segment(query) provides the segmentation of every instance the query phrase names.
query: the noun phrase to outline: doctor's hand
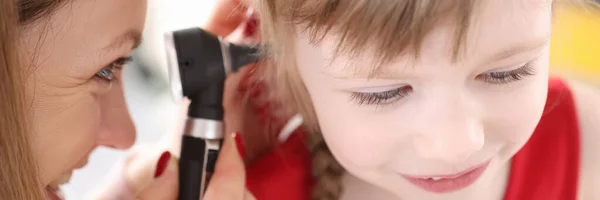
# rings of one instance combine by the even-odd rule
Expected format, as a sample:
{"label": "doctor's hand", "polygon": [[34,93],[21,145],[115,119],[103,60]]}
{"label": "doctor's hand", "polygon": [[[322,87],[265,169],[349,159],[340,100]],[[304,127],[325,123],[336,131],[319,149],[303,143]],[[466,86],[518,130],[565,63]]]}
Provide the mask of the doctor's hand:
{"label": "doctor's hand", "polygon": [[[145,146],[134,151],[126,161],[115,168],[110,175],[109,181],[99,190],[92,194],[86,199],[108,199],[133,200],[137,199],[146,200],[173,200],[177,199],[178,186],[177,159],[172,156],[167,152],[156,155],[157,148],[150,146]],[[242,158],[244,154],[244,148],[239,134],[235,133],[225,135],[223,146],[220,153],[215,167],[215,171],[208,186],[203,200],[254,200],[256,199],[245,187],[246,181],[246,175],[244,162]]]}
{"label": "doctor's hand", "polygon": [[[178,196],[178,159],[180,150],[182,126],[175,131],[162,137],[157,144],[136,146],[126,157],[123,161],[117,164],[108,175],[106,181],[90,194],[87,199],[114,199],[131,200],[135,199],[148,200],[175,200]],[[215,172],[208,186],[204,200],[251,200],[255,198],[245,189],[245,177],[244,155],[245,149],[240,134],[226,134],[225,142],[217,162]],[[228,39],[236,44],[242,42],[256,30],[256,22],[249,18],[247,7],[238,0],[217,0],[217,3],[207,23],[202,27],[207,31]],[[224,100],[226,133],[230,133],[235,131],[250,132],[245,124],[255,124],[252,115],[248,115],[247,105],[241,105],[239,88],[242,77],[246,77],[251,70],[246,66],[240,72],[229,77],[226,82]],[[179,121],[184,122],[189,102],[182,102]]]}

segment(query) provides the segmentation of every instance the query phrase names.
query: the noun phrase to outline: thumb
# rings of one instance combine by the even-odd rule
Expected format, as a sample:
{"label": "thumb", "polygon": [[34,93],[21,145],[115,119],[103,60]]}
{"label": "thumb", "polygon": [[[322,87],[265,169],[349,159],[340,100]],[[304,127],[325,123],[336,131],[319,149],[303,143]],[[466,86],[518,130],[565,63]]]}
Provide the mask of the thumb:
{"label": "thumb", "polygon": [[176,173],[177,168],[176,163],[170,152],[153,149],[149,146],[144,146],[142,147],[136,147],[135,150],[130,153],[125,160],[119,163],[112,169],[103,185],[88,197],[92,199],[124,199],[122,200],[136,199],[146,189],[153,185],[159,177],[167,171],[175,171],[171,173]]}
{"label": "thumb", "polygon": [[243,145],[241,142],[241,135],[238,133],[234,133],[226,137],[215,167],[215,172],[212,177],[206,191],[205,200],[242,200],[246,194],[245,185],[246,181],[245,167],[242,159],[243,151]]}

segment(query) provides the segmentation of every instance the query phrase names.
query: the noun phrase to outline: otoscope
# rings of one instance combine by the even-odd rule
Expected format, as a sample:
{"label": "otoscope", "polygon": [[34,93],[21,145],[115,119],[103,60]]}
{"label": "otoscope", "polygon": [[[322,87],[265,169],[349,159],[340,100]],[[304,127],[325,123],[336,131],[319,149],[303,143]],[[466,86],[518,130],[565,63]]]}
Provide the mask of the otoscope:
{"label": "otoscope", "polygon": [[183,132],[179,165],[179,200],[198,200],[202,198],[215,168],[215,164],[224,138],[224,125],[223,120],[224,110],[222,105],[225,79],[229,73],[235,73],[243,66],[255,62],[259,59],[259,51],[257,47],[238,45],[227,42],[220,37],[207,32],[200,28],[191,28],[165,33],[165,46],[168,64],[168,70],[172,94],[175,99],[186,97],[191,101],[188,109],[187,118]]}

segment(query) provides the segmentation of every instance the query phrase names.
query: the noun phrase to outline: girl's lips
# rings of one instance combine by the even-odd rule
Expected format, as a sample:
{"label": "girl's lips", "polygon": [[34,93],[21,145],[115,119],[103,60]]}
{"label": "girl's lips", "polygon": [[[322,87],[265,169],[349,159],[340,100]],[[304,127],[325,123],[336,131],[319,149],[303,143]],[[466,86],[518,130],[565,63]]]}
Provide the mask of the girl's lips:
{"label": "girl's lips", "polygon": [[456,191],[467,187],[476,181],[483,173],[489,164],[490,160],[481,164],[458,173],[454,174],[441,175],[429,176],[417,176],[401,175],[405,178],[410,182],[423,189],[431,192],[438,193],[444,193]]}

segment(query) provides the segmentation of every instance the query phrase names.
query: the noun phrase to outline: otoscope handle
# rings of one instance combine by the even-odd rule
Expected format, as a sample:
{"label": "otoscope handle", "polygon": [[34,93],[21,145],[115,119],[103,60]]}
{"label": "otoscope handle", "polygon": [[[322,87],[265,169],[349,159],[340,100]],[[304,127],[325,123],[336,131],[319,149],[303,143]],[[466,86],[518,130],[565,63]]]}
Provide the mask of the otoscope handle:
{"label": "otoscope handle", "polygon": [[205,191],[214,171],[217,158],[223,141],[222,137],[211,137],[220,135],[215,132],[222,132],[221,128],[222,123],[218,121],[201,119],[188,119],[182,139],[181,153],[179,165],[179,200],[200,200],[204,195]]}
{"label": "otoscope handle", "polygon": [[204,177],[204,170],[198,170],[204,168],[204,156],[199,156],[205,154],[206,144],[204,140],[197,138],[189,136],[184,135],[182,139],[181,154],[179,164],[179,171],[180,175],[179,184],[179,200],[199,200],[201,195],[198,188],[201,188],[202,182],[202,178],[185,178],[188,177]]}

